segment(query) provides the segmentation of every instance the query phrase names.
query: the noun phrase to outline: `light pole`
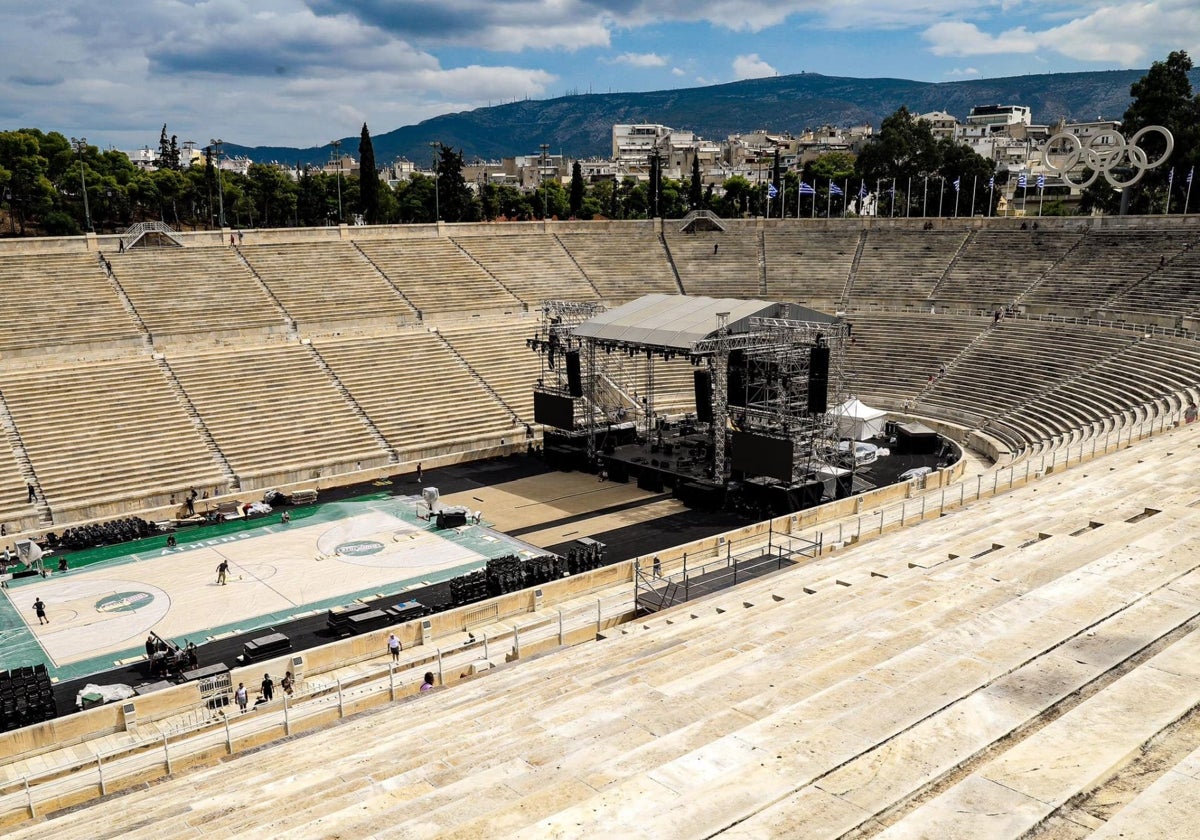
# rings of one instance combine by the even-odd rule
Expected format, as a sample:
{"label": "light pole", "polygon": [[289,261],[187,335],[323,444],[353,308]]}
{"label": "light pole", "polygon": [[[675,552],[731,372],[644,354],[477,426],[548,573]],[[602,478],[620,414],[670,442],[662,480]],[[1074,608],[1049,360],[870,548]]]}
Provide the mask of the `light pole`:
{"label": "light pole", "polygon": [[219,139],[210,139],[210,146],[215,148],[216,165],[218,180],[218,192],[219,212],[218,225],[220,229],[224,229],[226,225],[223,206],[223,184],[220,161],[222,150],[223,140]]}
{"label": "light pole", "polygon": [[84,170],[84,154],[87,148],[87,143],[86,138],[71,138],[71,144],[74,149],[79,155],[82,190],[83,200],[85,213],[86,227],[89,232],[94,232],[91,219],[87,193],[85,173]]}
{"label": "light pole", "polygon": [[548,158],[548,154],[549,145],[544,143],[540,145],[541,151],[541,165],[539,173],[539,183],[542,189],[544,202],[543,219],[544,223],[548,218],[548,192],[545,181]]}
{"label": "light pole", "polygon": [[334,140],[329,143],[333,148],[337,166],[336,172],[337,180],[338,210],[338,221],[340,225],[343,217],[343,212],[341,188],[341,177],[342,161],[340,153],[341,140]]}
{"label": "light pole", "polygon": [[435,185],[435,222],[440,221],[440,215],[439,174],[438,170],[439,156],[439,152],[442,144],[438,141],[433,141],[429,143],[432,151],[433,167],[433,174]]}

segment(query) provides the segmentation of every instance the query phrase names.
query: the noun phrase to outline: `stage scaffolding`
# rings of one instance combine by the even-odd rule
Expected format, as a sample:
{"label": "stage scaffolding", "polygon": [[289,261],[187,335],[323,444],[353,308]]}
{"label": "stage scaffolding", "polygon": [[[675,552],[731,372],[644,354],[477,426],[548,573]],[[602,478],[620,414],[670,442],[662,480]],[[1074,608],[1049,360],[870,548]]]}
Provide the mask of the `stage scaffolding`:
{"label": "stage scaffolding", "polygon": [[[730,329],[728,312],[718,312],[712,330],[686,349],[636,340],[619,341],[576,335],[579,325],[607,310],[599,303],[546,300],[541,307],[542,317],[537,334],[526,342],[541,358],[540,374],[535,390],[562,397],[571,397],[565,355],[579,353],[582,399],[573,399],[572,432],[585,434],[589,462],[597,459],[597,436],[613,423],[634,421],[643,440],[652,440],[659,421],[655,408],[655,362],[685,356],[697,367],[708,367],[712,389],[713,481],[723,484],[728,480],[727,433],[732,429],[791,442],[792,454],[792,483],[809,479],[819,467],[837,464],[837,425],[826,411],[810,412],[809,395],[813,349],[821,346],[829,350],[827,404],[836,405],[845,395],[845,353],[850,329],[843,319],[812,321],[778,317],[752,316],[741,321],[737,333]],[[732,364],[740,405],[730,406],[728,398]]]}

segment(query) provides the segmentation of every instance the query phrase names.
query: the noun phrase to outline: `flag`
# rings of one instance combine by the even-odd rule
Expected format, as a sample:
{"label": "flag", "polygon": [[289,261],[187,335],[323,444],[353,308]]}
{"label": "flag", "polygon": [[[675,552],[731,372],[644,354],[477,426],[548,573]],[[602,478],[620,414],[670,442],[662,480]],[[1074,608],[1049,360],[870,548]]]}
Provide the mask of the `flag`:
{"label": "flag", "polygon": [[1026,173],[1021,173],[1018,178],[1017,183],[1017,187],[1021,189],[1026,189],[1027,185]]}
{"label": "flag", "polygon": [[1168,187],[1173,186],[1174,173],[1174,169],[1172,166],[1168,175]]}
{"label": "flag", "polygon": [[989,179],[988,186],[989,190],[994,189],[995,183],[994,174]]}
{"label": "flag", "polygon": [[894,181],[893,184],[889,189],[888,191],[889,195],[890,195],[894,196],[895,192],[895,191]]}
{"label": "flag", "polygon": [[1036,184],[1037,189],[1042,190],[1045,186],[1045,177],[1043,173],[1039,173],[1037,177]]}
{"label": "flag", "polygon": [[778,191],[775,185],[773,183],[768,185],[768,189],[767,192],[768,198],[773,199],[778,196]]}
{"label": "flag", "polygon": [[956,178],[954,182],[953,181],[954,191],[959,192],[961,188],[961,176]]}
{"label": "flag", "polygon": [[861,182],[860,189],[857,194],[859,198],[865,198],[868,194],[868,192],[864,182]]}
{"label": "flag", "polygon": [[844,195],[844,191],[834,183],[831,180],[830,184],[829,191],[831,195]]}
{"label": "flag", "polygon": [[1194,165],[1189,171],[1186,177],[1186,184],[1190,187],[1192,183],[1194,169]]}
{"label": "flag", "polygon": [[814,187],[802,181],[801,180],[799,188],[799,195],[815,195],[816,191]]}

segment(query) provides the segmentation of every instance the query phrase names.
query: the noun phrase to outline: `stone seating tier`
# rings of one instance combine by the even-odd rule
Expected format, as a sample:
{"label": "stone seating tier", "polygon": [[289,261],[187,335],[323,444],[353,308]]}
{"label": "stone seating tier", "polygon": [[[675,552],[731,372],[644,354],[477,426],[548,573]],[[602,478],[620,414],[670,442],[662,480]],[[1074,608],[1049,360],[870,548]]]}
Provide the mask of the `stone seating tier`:
{"label": "stone seating tier", "polygon": [[419,240],[370,240],[359,243],[363,252],[405,295],[421,313],[441,314],[501,310],[520,310],[524,307],[519,300],[451,241],[444,239],[423,239]]}
{"label": "stone seating tier", "polygon": [[845,296],[849,274],[861,237],[868,235],[859,231],[813,231],[775,226],[764,231],[764,246],[766,261],[767,293],[766,299],[796,302],[817,308],[836,309]]}
{"label": "stone seating tier", "polygon": [[680,233],[673,230],[665,232],[664,237],[684,289],[688,294],[718,297],[761,299],[764,291],[760,281],[760,266],[762,262],[762,247],[758,233],[754,231]]}
{"label": "stone seating tier", "polygon": [[587,301],[597,299],[597,292],[556,238],[543,234],[521,234],[488,236],[455,236],[454,241],[508,289],[532,309],[536,309],[546,299]]}
{"label": "stone seating tier", "polygon": [[620,304],[649,293],[678,294],[680,290],[661,242],[653,233],[636,232],[616,237],[610,234],[572,233],[554,234],[599,292],[602,299],[612,304]]}

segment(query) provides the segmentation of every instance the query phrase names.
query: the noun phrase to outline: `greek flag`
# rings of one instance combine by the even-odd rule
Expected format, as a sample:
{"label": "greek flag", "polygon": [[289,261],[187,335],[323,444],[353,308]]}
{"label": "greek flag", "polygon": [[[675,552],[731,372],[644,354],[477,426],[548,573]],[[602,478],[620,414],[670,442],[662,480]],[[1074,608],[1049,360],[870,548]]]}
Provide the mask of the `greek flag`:
{"label": "greek flag", "polygon": [[1036,184],[1037,189],[1042,190],[1045,185],[1045,178],[1044,174],[1039,173],[1037,177]]}
{"label": "greek flag", "polygon": [[1027,179],[1025,173],[1021,173],[1018,178],[1017,183],[1017,187],[1024,190],[1027,186]]}
{"label": "greek flag", "polygon": [[768,186],[767,194],[770,199],[775,199],[778,195],[778,191],[775,185],[773,183]]}
{"label": "greek flag", "polygon": [[864,182],[861,182],[860,189],[857,194],[859,198],[865,198],[868,194],[868,192]]}
{"label": "greek flag", "polygon": [[1173,186],[1174,173],[1174,169],[1172,166],[1168,175],[1168,187]]}
{"label": "greek flag", "polygon": [[989,190],[994,189],[995,183],[994,174],[989,179],[988,186]]}
{"label": "greek flag", "polygon": [[830,195],[844,195],[844,191],[834,183],[831,180],[829,188]]}
{"label": "greek flag", "polygon": [[806,182],[801,181],[799,188],[799,195],[815,195],[816,191],[814,187],[805,183]]}
{"label": "greek flag", "polygon": [[961,188],[961,176],[957,177],[953,183],[954,189],[957,192],[959,192]]}
{"label": "greek flag", "polygon": [[1192,183],[1194,169],[1194,165],[1189,171],[1186,177],[1186,184],[1190,187]]}

